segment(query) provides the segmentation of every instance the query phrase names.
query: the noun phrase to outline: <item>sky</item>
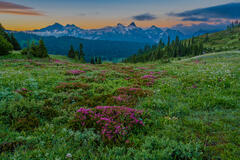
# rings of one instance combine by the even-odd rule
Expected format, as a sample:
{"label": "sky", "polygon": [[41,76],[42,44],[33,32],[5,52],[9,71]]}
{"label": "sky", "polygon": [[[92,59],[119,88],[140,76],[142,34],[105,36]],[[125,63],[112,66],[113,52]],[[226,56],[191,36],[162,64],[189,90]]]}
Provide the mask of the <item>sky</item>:
{"label": "sky", "polygon": [[0,21],[6,29],[13,30],[29,30],[42,28],[57,22],[64,25],[69,24],[74,24],[85,29],[91,29],[100,28],[106,26],[113,26],[120,23],[127,25],[133,21],[139,26],[144,27],[155,25],[159,27],[170,27],[178,24],[182,24],[186,25],[202,23],[220,23],[234,19],[240,19],[240,0],[4,0],[0,0]]}

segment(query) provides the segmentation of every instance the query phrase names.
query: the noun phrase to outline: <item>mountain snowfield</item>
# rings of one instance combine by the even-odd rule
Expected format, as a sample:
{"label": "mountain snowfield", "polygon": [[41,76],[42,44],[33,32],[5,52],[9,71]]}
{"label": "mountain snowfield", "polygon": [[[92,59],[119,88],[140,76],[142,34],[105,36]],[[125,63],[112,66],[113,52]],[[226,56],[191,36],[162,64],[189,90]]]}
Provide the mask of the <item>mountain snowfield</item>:
{"label": "mountain snowfield", "polygon": [[69,36],[74,37],[91,40],[99,40],[120,41],[140,42],[149,43],[158,43],[161,38],[166,44],[169,35],[171,40],[173,40],[178,36],[182,39],[184,39],[190,37],[185,35],[179,31],[171,29],[168,29],[164,30],[155,26],[152,26],[148,28],[143,28],[139,27],[133,22],[127,26],[125,26],[121,24],[120,23],[115,26],[108,26],[103,28],[97,29],[83,29],[76,26],[72,24],[72,25],[67,24],[66,26],[60,25],[62,24],[56,23],[54,24],[38,30],[28,31],[24,31],[27,33],[35,34],[41,36],[53,36],[58,37]]}

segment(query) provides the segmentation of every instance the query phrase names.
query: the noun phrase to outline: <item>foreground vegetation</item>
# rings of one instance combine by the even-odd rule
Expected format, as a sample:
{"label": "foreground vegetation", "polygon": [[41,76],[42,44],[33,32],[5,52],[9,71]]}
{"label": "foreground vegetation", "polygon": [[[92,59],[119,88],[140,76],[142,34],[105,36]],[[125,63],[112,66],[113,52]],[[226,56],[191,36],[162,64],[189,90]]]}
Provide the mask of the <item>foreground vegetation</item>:
{"label": "foreground vegetation", "polygon": [[[170,63],[163,64],[159,61],[150,63],[126,64],[118,64],[106,63],[99,65],[79,64],[70,59],[60,56],[51,56],[51,58],[29,60],[18,52],[0,57],[0,156],[2,160],[18,159],[120,159],[240,159],[240,141],[239,137],[240,131],[240,69],[240,52],[233,51],[205,55],[189,59],[175,60]],[[112,106],[126,106],[124,107],[110,107]]]}

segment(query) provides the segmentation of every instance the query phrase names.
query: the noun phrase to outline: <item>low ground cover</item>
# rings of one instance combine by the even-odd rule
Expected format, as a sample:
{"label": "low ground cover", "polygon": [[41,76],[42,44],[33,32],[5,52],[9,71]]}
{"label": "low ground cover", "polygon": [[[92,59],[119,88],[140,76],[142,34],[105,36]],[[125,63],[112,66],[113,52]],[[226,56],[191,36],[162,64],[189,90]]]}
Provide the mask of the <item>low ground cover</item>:
{"label": "low ground cover", "polygon": [[132,64],[118,64],[106,63],[99,65],[79,64],[61,56],[51,56],[52,59],[37,59],[29,60],[25,57],[15,53],[0,58],[0,159],[62,159],[70,157],[74,159],[240,159],[240,141],[239,137],[240,133],[240,53],[232,51],[206,55],[189,59],[177,60],[167,64],[159,62]]}

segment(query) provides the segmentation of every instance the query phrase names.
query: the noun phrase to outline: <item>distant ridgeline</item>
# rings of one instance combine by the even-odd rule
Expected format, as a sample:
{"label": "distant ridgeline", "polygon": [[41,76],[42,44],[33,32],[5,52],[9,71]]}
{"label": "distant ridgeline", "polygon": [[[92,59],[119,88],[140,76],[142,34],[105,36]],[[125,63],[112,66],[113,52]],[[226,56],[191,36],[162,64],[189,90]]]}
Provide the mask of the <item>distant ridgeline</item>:
{"label": "distant ridgeline", "polygon": [[139,49],[138,53],[131,56],[123,60],[123,62],[132,63],[152,61],[158,60],[160,59],[164,62],[168,62],[170,57],[172,57],[195,56],[210,52],[222,51],[233,50],[240,50],[240,21],[235,21],[235,22],[228,26],[226,30],[224,31],[219,32],[210,34],[207,34],[196,37],[186,40],[179,40],[179,36],[178,38],[177,36],[175,40],[171,42],[170,38],[168,38],[168,43],[165,45],[161,40],[158,45],[149,46],[145,46],[144,50]]}
{"label": "distant ridgeline", "polygon": [[83,48],[86,58],[87,61],[91,61],[91,57],[97,56],[102,58],[102,60],[113,60],[117,58],[124,58],[129,56],[135,53],[146,45],[146,43],[134,42],[111,41],[99,40],[89,40],[72,37],[62,37],[44,36],[40,36],[32,34],[21,32],[14,32],[14,35],[19,42],[20,44],[23,48],[27,47],[28,41],[35,41],[36,43],[41,39],[43,40],[45,44],[49,54],[67,55],[70,47],[72,44],[75,50],[76,49],[78,48],[80,43],[84,46]]}

